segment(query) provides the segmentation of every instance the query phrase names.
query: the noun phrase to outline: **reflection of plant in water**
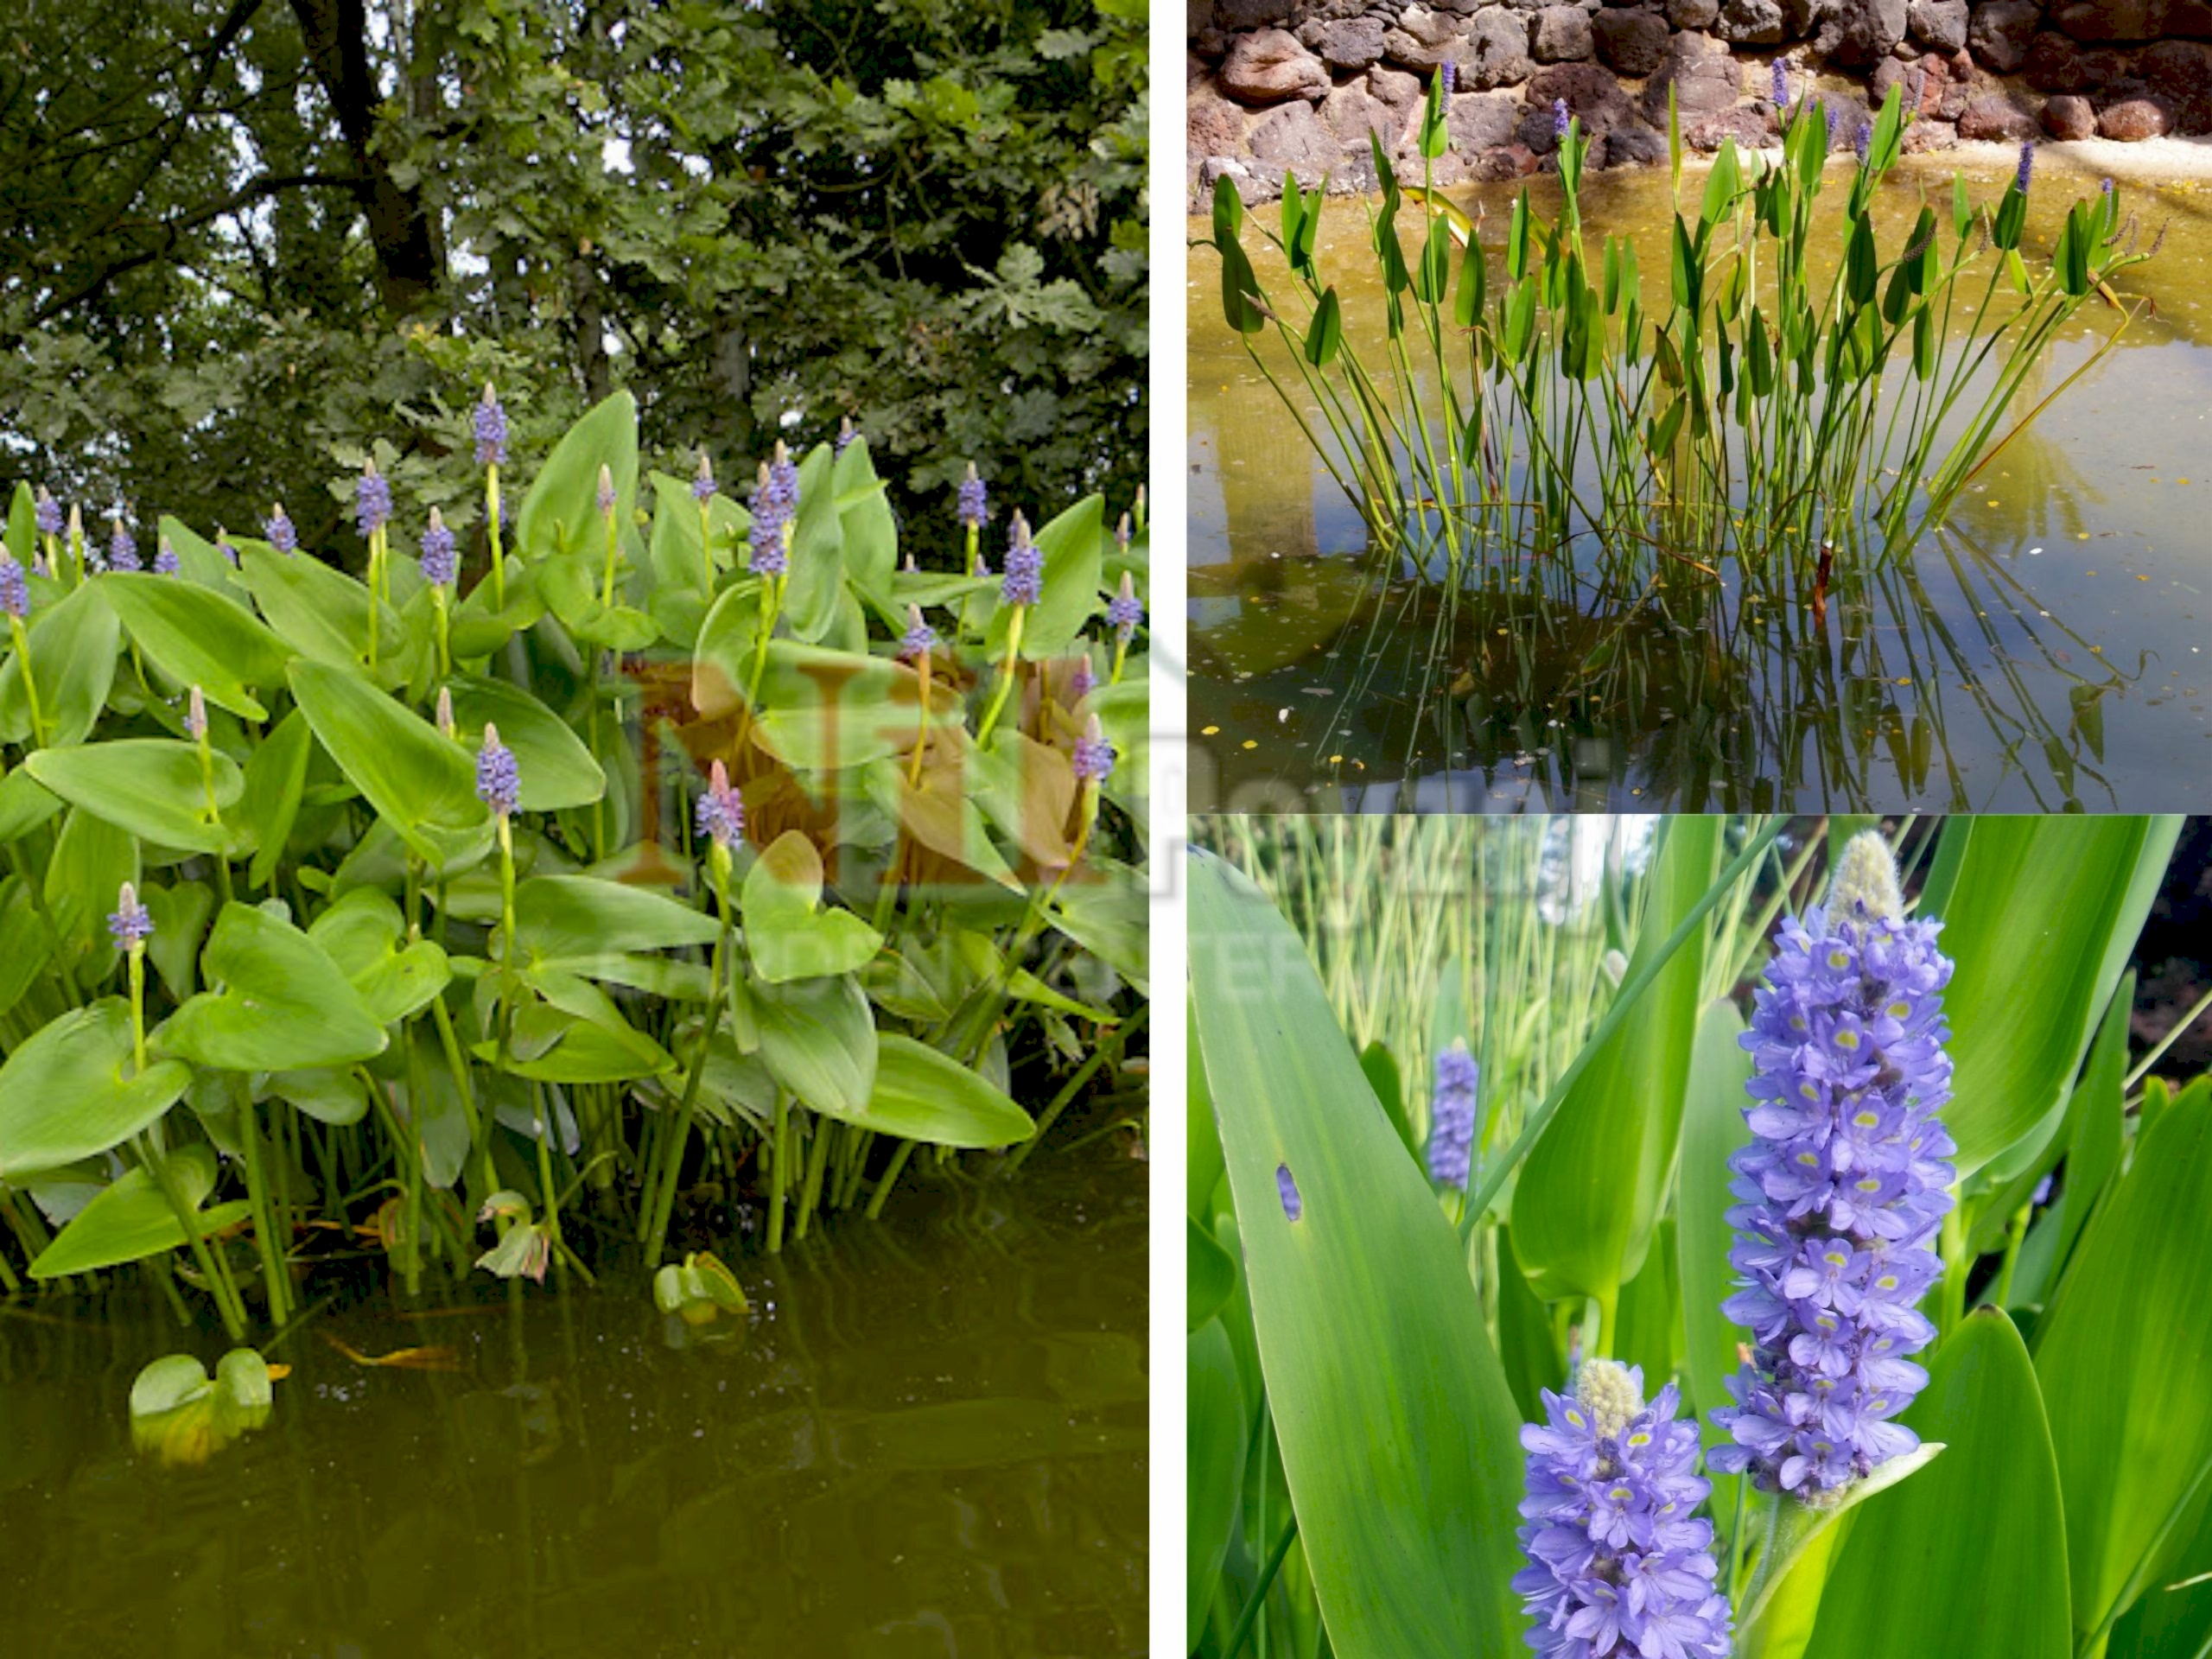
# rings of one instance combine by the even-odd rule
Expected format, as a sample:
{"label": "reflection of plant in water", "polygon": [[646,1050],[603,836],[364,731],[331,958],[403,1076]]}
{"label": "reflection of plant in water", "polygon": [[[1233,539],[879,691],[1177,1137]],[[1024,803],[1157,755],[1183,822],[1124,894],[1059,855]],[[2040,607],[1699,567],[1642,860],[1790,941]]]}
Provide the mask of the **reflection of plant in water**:
{"label": "reflection of plant in water", "polygon": [[224,1355],[211,1379],[200,1360],[189,1355],[170,1354],[148,1363],[134,1381],[129,1402],[133,1440],[139,1450],[154,1455],[165,1465],[199,1465],[245,1433],[265,1425],[273,1407],[273,1382],[289,1373],[289,1366],[270,1366],[257,1351],[241,1347]]}
{"label": "reflection of plant in water", "polygon": [[[1389,582],[1389,556],[1370,560],[1367,583],[1313,656],[1342,658],[1328,673],[1333,695],[1311,748],[1324,760],[1346,753],[1400,760],[1408,778],[1465,757],[1486,766],[1518,764],[1523,784],[1564,801],[1596,771],[1634,779],[1644,796],[1681,804],[1777,805],[1802,795],[1867,805],[1904,793],[1971,807],[1993,783],[1968,773],[1971,757],[1992,753],[2049,808],[2078,804],[2084,788],[2102,791],[2102,700],[2133,680],[2041,605],[2006,566],[1948,532],[1936,539],[1941,561],[1846,569],[1826,590],[1786,567],[1748,574],[1739,592],[1686,576],[1601,577],[1544,560],[1512,573],[1493,569],[1448,599],[1418,582]],[[2065,688],[2063,710],[2043,708],[2031,678]],[[1948,570],[1951,590],[1931,594],[1928,576]]]}
{"label": "reflection of plant in water", "polygon": [[[2050,399],[2014,417],[2013,399],[2059,330],[2109,279],[2138,260],[2113,190],[2070,210],[2047,270],[2032,276],[2019,252],[2029,184],[2027,161],[1993,210],[1977,210],[1955,177],[1947,221],[1924,206],[1904,245],[1885,261],[1877,245],[1870,204],[1902,152],[1906,121],[1893,88],[1851,174],[1845,250],[1822,293],[1812,276],[1811,221],[1831,143],[1821,107],[1801,104],[1787,120],[1778,162],[1721,149],[1693,221],[1681,213],[1680,126],[1670,120],[1676,202],[1665,309],[1646,312],[1634,244],[1611,235],[1594,264],[1584,251],[1578,201],[1586,137],[1560,106],[1560,215],[1540,224],[1525,188],[1511,210],[1502,283],[1496,291],[1471,222],[1429,188],[1402,187],[1376,143],[1383,194],[1371,231],[1387,303],[1386,362],[1370,366],[1346,340],[1341,304],[1313,252],[1324,199],[1287,181],[1277,238],[1308,315],[1295,329],[1240,245],[1243,205],[1227,178],[1217,188],[1213,221],[1226,316],[1367,521],[1371,542],[1441,559],[1452,576],[1592,540],[1599,563],[1624,573],[1792,563],[1827,582],[1830,550],[1895,553],[1923,518],[1939,519],[1973,477]],[[1249,341],[1272,322],[1336,442],[1332,454]],[[1420,130],[1427,179],[1448,144],[1440,74]],[[1420,243],[1409,255],[1396,221],[1408,198],[1422,210]],[[1895,397],[1882,395],[1891,354],[1903,356],[1911,381]],[[1465,335],[1467,359],[1455,368],[1447,334]]]}

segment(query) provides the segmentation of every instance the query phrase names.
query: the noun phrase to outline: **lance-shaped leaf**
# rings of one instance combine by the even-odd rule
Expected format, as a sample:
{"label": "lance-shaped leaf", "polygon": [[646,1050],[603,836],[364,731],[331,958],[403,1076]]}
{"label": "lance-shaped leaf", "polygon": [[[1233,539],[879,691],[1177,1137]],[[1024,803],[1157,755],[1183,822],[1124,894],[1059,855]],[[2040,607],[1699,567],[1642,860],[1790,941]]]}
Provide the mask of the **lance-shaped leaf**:
{"label": "lance-shaped leaf", "polygon": [[99,578],[105,598],[144,657],[181,686],[199,685],[207,701],[255,722],[266,720],[266,710],[248,688],[281,687],[292,649],[246,608],[209,588],[149,573],[112,572]]}
{"label": "lance-shaped leaf", "polygon": [[1964,837],[1953,887],[1942,906],[1942,947],[1957,966],[1944,995],[1955,1073],[1944,1122],[1959,1147],[1956,1165],[1961,1182],[1983,1167],[2019,1147],[2031,1158],[2056,1130],[2094,1029],[2140,931],[2173,850],[2180,820],[2110,816],[1987,816],[1951,819],[1943,838]]}
{"label": "lance-shaped leaf", "polygon": [[879,1039],[869,1005],[856,980],[844,977],[759,986],[752,992],[752,1005],[759,1026],[761,1056],[779,1083],[810,1109],[840,1118],[856,1118],[867,1109],[879,1063]]}
{"label": "lance-shaped leaf", "polygon": [[2067,1659],[2073,1650],[2068,1613],[2066,1536],[2058,1474],[2035,1372],[2018,1332],[2004,1313],[1986,1308],[1969,1317],[1934,1356],[1929,1384],[1902,1420],[1929,1440],[1947,1445],[1946,1453],[1917,1475],[1870,1500],[1859,1510],[1829,1572],[1806,1659],[1853,1659],[1877,1654],[1927,1653],[1948,1659]]}
{"label": "lance-shaped leaf", "polygon": [[1188,1484],[1186,1584],[1186,1650],[1198,1650],[1223,1563],[1238,1522],[1249,1436],[1246,1414],[1230,1339],[1220,1320],[1210,1320],[1189,1336],[1186,1403],[1186,1478]]}
{"label": "lance-shaped leaf", "polygon": [[616,524],[626,528],[632,521],[638,475],[637,404],[630,391],[621,390],[603,399],[568,429],[537,474],[514,521],[515,547],[537,556],[586,550],[595,556],[603,554],[603,531],[597,500],[600,470],[605,465],[614,484]]}
{"label": "lance-shaped leaf", "polygon": [[[105,702],[116,667],[119,625],[94,584],[86,584],[31,616],[28,637],[36,692],[48,745],[66,747],[81,742],[90,732]],[[29,702],[18,657],[11,651],[0,668],[0,739],[25,745],[33,738]]]}
{"label": "lance-shaped leaf", "polygon": [[[1704,953],[1702,933],[1685,942],[1643,992],[1634,1012],[1604,1040],[1529,1154],[1519,1173],[1513,1212],[1513,1247],[1533,1289],[1547,1301],[1577,1294],[1597,1297],[1610,1318],[1618,1287],[1640,1271],[1673,1165],[1696,1031]],[[1669,818],[1649,876],[1646,905],[1628,969],[1630,980],[1713,885],[1723,823],[1718,817]]]}
{"label": "lance-shaped leaf", "polygon": [[[35,753],[25,764],[34,777],[55,795],[155,846],[219,854],[229,850],[236,836],[219,817],[210,819],[201,760],[195,744],[164,738],[126,738]],[[216,751],[210,755],[216,809],[225,811],[238,801],[245,789],[242,771],[229,756]]]}
{"label": "lance-shaped leaf", "polygon": [[[29,1266],[31,1277],[41,1280],[76,1274],[141,1260],[180,1248],[187,1243],[182,1223],[149,1171],[135,1166],[92,1198]],[[240,1199],[202,1211],[198,1209],[214,1185],[214,1158],[208,1147],[195,1145],[168,1154],[168,1168],[188,1208],[197,1211],[196,1227],[204,1238],[236,1224],[249,1214],[251,1203]]]}
{"label": "lance-shaped leaf", "polygon": [[589,804],[605,794],[607,779],[597,760],[569,726],[535,696],[506,681],[466,676],[450,683],[456,726],[474,738],[487,724],[496,724],[502,743],[516,753],[520,771],[520,806],[526,812],[552,811]]}
{"label": "lance-shaped leaf", "polygon": [[587,875],[535,876],[519,884],[516,894],[516,945],[521,952],[540,965],[563,966],[612,955],[712,944],[721,930],[715,918],[655,891]]}
{"label": "lance-shaped leaf", "polygon": [[372,605],[376,604],[380,641],[396,643],[401,635],[398,617],[390,606],[372,601],[365,586],[345,573],[305,555],[285,556],[257,543],[242,545],[241,576],[253,595],[256,605],[276,634],[305,657],[335,667],[355,668],[365,658]]}
{"label": "lance-shaped leaf", "polygon": [[882,936],[856,915],[838,908],[821,909],[823,870],[819,853],[803,833],[791,830],[760,854],[745,879],[741,904],[747,944],[758,975],[771,982],[855,973],[873,957],[882,944]]}
{"label": "lance-shaped leaf", "polygon": [[1525,1623],[1509,1582],[1523,1560],[1514,1536],[1523,1476],[1518,1419],[1453,1230],[1373,1096],[1297,936],[1249,880],[1213,855],[1194,855],[1191,866],[1191,983],[1200,1047],[1236,1208],[1258,1349],[1304,1548],[1333,1652],[1343,1659],[1517,1652]]}
{"label": "lance-shaped leaf", "polygon": [[191,1079],[190,1068],[175,1060],[156,1061],[140,1072],[134,1070],[133,1031],[128,1004],[121,997],[108,997],[48,1022],[12,1052],[0,1068],[0,1178],[12,1180],[31,1173],[52,1170],[118,1145],[160,1117],[182,1094]]}
{"label": "lance-shaped leaf", "polygon": [[202,957],[202,978],[215,988],[190,999],[162,1025],[156,1037],[164,1052],[226,1071],[256,1071],[349,1064],[380,1053],[386,1043],[385,1033],[343,970],[317,943],[269,911],[233,902],[222,908]]}
{"label": "lance-shaped leaf", "polygon": [[2097,1631],[2158,1579],[2159,1566],[2186,1543],[2209,1497],[2205,1472],[2212,1465],[2212,1353],[2202,1298],[2212,1278],[2212,1079],[2200,1078],[2174,1098],[2141,1135],[2131,1164],[2088,1224],[2070,1269],[2037,1326],[2036,1357],[2064,1493],[2074,1625],[2078,1631]]}
{"label": "lance-shaped leaf", "polygon": [[489,810],[475,794],[474,766],[467,750],[352,672],[302,658],[289,665],[293,691],[319,742],[388,825],[432,868],[454,869],[480,858],[492,844],[493,828]]}
{"label": "lance-shaped leaf", "polygon": [[823,1107],[829,1115],[883,1135],[949,1147],[1000,1147],[1027,1141],[1035,1131],[1031,1118],[1016,1103],[972,1070],[944,1053],[904,1035],[887,1031],[878,1035],[875,1071],[868,1097],[857,1111]]}

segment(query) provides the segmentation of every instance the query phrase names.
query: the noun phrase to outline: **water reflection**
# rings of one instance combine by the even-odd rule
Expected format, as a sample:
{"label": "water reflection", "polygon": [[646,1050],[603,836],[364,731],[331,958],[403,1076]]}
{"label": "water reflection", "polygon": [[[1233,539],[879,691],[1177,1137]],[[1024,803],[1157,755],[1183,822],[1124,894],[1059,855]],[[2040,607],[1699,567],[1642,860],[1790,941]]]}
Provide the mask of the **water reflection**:
{"label": "water reflection", "polygon": [[[2188,808],[2208,794],[2202,639],[2212,458],[2212,226],[2202,191],[2129,187],[2124,198],[2164,241],[2158,259],[2126,275],[2155,307],[1986,467],[1943,527],[1920,537],[1910,556],[1871,574],[1841,569],[1819,607],[1788,577],[1726,568],[1717,588],[1649,569],[1597,575],[1594,558],[1529,561],[1484,573],[1454,606],[1365,551],[1363,528],[1290,415],[1220,323],[1211,252],[1192,252],[1193,810],[1789,809],[2098,810]],[[1585,203],[1591,230],[1649,235],[1665,223],[1667,179],[1663,171],[1601,175]],[[2094,304],[2056,345],[2014,405],[2022,416],[2090,362],[2114,315]],[[1363,214],[1339,201],[1324,225],[1323,264],[1359,320]],[[2066,206],[2088,182],[2050,168],[2038,183],[2028,251],[2047,250]],[[1950,169],[1937,165],[1895,183],[1878,217],[1892,240]],[[1503,193],[1473,191],[1490,199],[1489,238],[1503,225]]]}
{"label": "water reflection", "polygon": [[383,1306],[326,1311],[318,1326],[369,1357],[416,1344],[453,1348],[458,1371],[365,1366],[306,1334],[271,1349],[294,1363],[268,1426],[195,1469],[162,1471],[132,1449],[124,1401],[145,1357],[191,1342],[155,1307],[16,1307],[0,1313],[0,1577],[10,1654],[632,1655],[745,1652],[1003,1659],[1144,1653],[1146,1487],[1144,1168],[1104,1157],[1076,1172],[1033,1160],[1016,1185],[918,1189],[878,1226],[844,1226],[770,1266],[753,1255],[735,1264],[756,1310],[747,1341],[670,1350],[646,1287],[562,1300],[549,1293],[408,1315]]}

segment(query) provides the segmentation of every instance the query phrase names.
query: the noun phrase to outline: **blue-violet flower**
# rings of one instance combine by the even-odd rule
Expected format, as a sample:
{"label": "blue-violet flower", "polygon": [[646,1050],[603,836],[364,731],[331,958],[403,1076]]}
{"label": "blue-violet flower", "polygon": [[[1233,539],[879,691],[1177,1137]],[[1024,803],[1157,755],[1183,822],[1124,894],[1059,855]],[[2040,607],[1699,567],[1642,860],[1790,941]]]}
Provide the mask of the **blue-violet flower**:
{"label": "blue-violet flower", "polygon": [[2028,193],[2031,185],[2034,158],[2034,144],[2031,142],[2021,144],[2016,177],[2017,187],[2023,195]]}
{"label": "blue-violet flower", "polygon": [[725,763],[718,759],[712,763],[709,788],[699,796],[696,808],[697,832],[727,851],[742,837],[745,818],[741,797],[729,784]]}
{"label": "blue-violet flower", "polygon": [[493,466],[504,464],[507,457],[508,420],[498,399],[493,385],[486,381],[481,400],[473,413],[476,464]]}
{"label": "blue-violet flower", "polygon": [[0,613],[17,619],[28,615],[29,597],[27,575],[23,567],[9,553],[0,550]]}
{"label": "blue-violet flower", "polygon": [[456,580],[458,563],[454,535],[444,524],[440,510],[434,506],[430,511],[429,525],[420,541],[420,566],[425,580],[440,588],[451,586]]}
{"label": "blue-violet flower", "polygon": [[1106,618],[1109,625],[1126,640],[1144,620],[1144,609],[1141,601],[1135,595],[1132,576],[1125,570],[1118,594],[1109,601],[1106,608]]}
{"label": "blue-violet flower", "polygon": [[125,880],[120,887],[118,910],[108,916],[106,924],[116,948],[120,950],[133,951],[143,949],[144,941],[155,932],[155,924],[148,910],[139,900],[134,885]]}
{"label": "blue-violet flower", "polygon": [[64,525],[64,517],[60,505],[42,485],[38,491],[35,505],[35,524],[40,534],[47,536],[60,536]]}
{"label": "blue-violet flower", "polygon": [[1079,780],[1103,783],[1113,771],[1118,757],[1114,746],[1103,734],[1097,717],[1093,715],[1084,733],[1077,739],[1071,758],[1074,775]]}
{"label": "blue-violet flower", "polygon": [[960,522],[969,530],[979,530],[988,518],[988,499],[986,487],[972,461],[968,463],[965,474],[958,485],[957,500],[957,514]]}
{"label": "blue-violet flower", "polygon": [[1437,1054],[1434,1061],[1427,1166],[1433,1182],[1465,1190],[1470,1179],[1472,1147],[1476,1129],[1479,1066],[1462,1039]]}
{"label": "blue-violet flower", "polygon": [[938,637],[932,626],[925,620],[918,606],[910,604],[908,607],[908,627],[902,639],[899,656],[916,659],[935,649]]}
{"label": "blue-violet flower", "polygon": [[1735,1441],[1712,1452],[1708,1465],[1726,1473],[1750,1470],[1758,1486],[1812,1499],[1865,1477],[1879,1463],[1917,1446],[1916,1434],[1891,1421],[1926,1385],[1926,1371],[1909,1359],[1936,1334],[1916,1306],[1943,1264],[1928,1247],[1950,1208],[1954,1144],[1936,1114],[1948,1099],[1951,1070],[1941,995],[1953,967],[1936,944],[1940,923],[1904,920],[1895,866],[1879,832],[1866,830],[1845,848],[1826,905],[1784,924],[1743,1045],[1755,1058],[1746,1115],[1754,1139],[1729,1159],[1738,1204],[1726,1215],[1738,1234],[1729,1255],[1741,1287],[1722,1311],[1754,1334],[1753,1357],[1728,1384],[1737,1404],[1713,1414]]}
{"label": "blue-violet flower", "polygon": [[117,514],[111,520],[112,528],[107,563],[105,568],[124,572],[137,572],[143,567],[137,553],[136,541],[121,516]]}
{"label": "blue-violet flower", "polygon": [[1027,522],[1018,512],[1014,516],[1001,583],[1001,601],[1010,606],[1031,606],[1040,601],[1042,590],[1043,556],[1032,541]]}
{"label": "blue-violet flower", "polygon": [[280,554],[289,555],[296,552],[299,543],[296,528],[286,514],[281,502],[273,505],[271,516],[264,524],[264,537],[270,546]]}
{"label": "blue-violet flower", "polygon": [[476,764],[476,793],[498,815],[509,817],[519,809],[519,766],[514,754],[499,740],[495,725],[486,723]]}
{"label": "blue-violet flower", "polygon": [[358,530],[365,540],[389,523],[392,510],[392,499],[389,484],[377,468],[372,457],[365,461],[362,474],[355,486],[355,505]]}
{"label": "blue-violet flower", "polygon": [[160,538],[152,569],[156,575],[177,575],[181,569],[179,558],[168,539],[165,537]]}
{"label": "blue-violet flower", "polygon": [[1644,1659],[1726,1659],[1731,1649],[1732,1611],[1717,1589],[1712,1525],[1692,1514],[1711,1488],[1694,1470],[1700,1435],[1694,1422],[1676,1421],[1677,1391],[1670,1382],[1648,1406],[1643,1402],[1641,1370],[1599,1357],[1580,1364],[1573,1396],[1542,1391],[1548,1422],[1523,1426],[1520,1434],[1527,1456],[1527,1491],[1518,1535],[1530,1562],[1511,1581],[1537,1622],[1526,1634],[1536,1653],[1567,1659],[1640,1656]]}

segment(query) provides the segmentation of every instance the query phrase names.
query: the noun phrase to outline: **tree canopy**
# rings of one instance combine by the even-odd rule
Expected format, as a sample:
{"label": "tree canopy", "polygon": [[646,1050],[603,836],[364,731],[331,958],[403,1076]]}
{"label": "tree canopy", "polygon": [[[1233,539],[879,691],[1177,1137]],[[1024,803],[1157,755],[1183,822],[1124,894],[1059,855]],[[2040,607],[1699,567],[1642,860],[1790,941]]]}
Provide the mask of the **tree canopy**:
{"label": "tree canopy", "polygon": [[1041,518],[1092,487],[1125,496],[1144,474],[1144,7],[1131,0],[146,0],[130,5],[16,0],[0,72],[0,470],[84,504],[88,525],[125,502],[143,531],[157,511],[250,531],[280,499],[311,546],[335,553],[351,538],[346,474],[373,454],[409,517],[435,504],[467,525],[480,485],[467,442],[469,404],[495,381],[529,458],[613,387],[636,393],[647,442],[673,470],[703,446],[727,488],[743,488],[775,438],[810,444],[851,420],[868,435],[901,514],[953,547],[952,484],[972,459],[999,504]]}

